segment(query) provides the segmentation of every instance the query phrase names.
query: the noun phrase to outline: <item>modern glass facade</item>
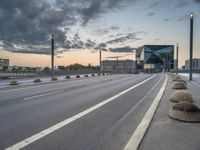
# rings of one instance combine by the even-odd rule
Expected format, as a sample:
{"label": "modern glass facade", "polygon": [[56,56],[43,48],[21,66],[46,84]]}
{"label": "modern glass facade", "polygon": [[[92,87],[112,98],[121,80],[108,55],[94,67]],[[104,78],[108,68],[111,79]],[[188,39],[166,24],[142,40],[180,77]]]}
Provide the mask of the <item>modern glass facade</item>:
{"label": "modern glass facade", "polygon": [[136,53],[137,65],[137,69],[141,71],[154,72],[160,72],[164,70],[167,71],[171,71],[169,70],[174,69],[174,46],[172,45],[145,45],[137,49]]}

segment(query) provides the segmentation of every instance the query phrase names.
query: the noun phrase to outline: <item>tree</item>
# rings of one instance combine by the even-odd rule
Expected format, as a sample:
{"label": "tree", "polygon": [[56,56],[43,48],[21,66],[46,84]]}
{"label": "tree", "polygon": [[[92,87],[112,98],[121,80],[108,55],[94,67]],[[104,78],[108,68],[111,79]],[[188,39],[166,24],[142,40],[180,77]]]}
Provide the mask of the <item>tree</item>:
{"label": "tree", "polygon": [[65,70],[66,69],[65,66],[60,66],[59,64],[58,69],[61,70]]}
{"label": "tree", "polygon": [[43,71],[44,69],[44,72],[49,72],[50,70],[50,68],[48,67],[44,67]]}

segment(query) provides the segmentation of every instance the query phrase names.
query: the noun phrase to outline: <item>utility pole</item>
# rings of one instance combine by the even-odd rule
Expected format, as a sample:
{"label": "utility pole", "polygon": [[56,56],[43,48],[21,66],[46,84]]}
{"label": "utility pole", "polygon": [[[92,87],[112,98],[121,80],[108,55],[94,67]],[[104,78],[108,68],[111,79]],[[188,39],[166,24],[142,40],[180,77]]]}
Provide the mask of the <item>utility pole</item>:
{"label": "utility pole", "polygon": [[193,55],[193,27],[194,13],[190,13],[190,50],[189,57],[190,55],[189,59],[190,65],[189,71],[190,69],[189,74],[189,79],[191,82],[192,78],[192,73],[193,61],[192,63]]}
{"label": "utility pole", "polygon": [[51,38],[51,51],[52,49],[51,54],[51,77],[53,80],[54,74],[54,36],[52,33]]}
{"label": "utility pole", "polygon": [[178,76],[178,66],[179,60],[178,62],[179,56],[178,58],[179,52],[179,43],[177,43],[176,58],[176,73]]}

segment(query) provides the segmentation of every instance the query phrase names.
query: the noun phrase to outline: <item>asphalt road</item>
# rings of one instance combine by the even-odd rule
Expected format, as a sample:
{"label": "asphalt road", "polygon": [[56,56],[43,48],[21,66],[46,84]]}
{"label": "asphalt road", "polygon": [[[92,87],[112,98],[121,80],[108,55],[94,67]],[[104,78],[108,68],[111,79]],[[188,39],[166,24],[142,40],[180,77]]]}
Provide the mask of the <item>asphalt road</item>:
{"label": "asphalt road", "polygon": [[[164,82],[165,76],[160,74],[156,75],[120,75],[104,76],[65,81],[61,82],[56,82],[52,84],[47,84],[24,87],[2,90],[0,92],[0,149],[5,149],[30,137],[71,117],[107,100],[112,97],[113,100],[101,106],[71,122],[63,126],[51,133],[27,145],[21,149],[42,150],[46,149],[71,150],[119,150],[123,149],[134,131],[153,101]],[[118,95],[121,92],[146,80],[146,82],[137,86],[125,93]]]}

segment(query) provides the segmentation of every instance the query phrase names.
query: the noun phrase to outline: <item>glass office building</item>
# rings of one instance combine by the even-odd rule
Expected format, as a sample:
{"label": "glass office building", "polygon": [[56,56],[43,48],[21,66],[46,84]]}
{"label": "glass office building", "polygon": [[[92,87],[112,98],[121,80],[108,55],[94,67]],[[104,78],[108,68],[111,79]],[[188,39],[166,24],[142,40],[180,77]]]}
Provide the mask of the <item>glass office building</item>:
{"label": "glass office building", "polygon": [[164,70],[165,71],[169,71],[172,69],[174,69],[174,45],[144,45],[136,50],[137,69],[138,71],[151,72],[160,72]]}

